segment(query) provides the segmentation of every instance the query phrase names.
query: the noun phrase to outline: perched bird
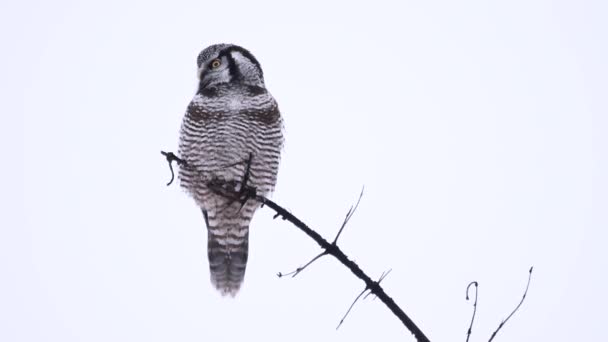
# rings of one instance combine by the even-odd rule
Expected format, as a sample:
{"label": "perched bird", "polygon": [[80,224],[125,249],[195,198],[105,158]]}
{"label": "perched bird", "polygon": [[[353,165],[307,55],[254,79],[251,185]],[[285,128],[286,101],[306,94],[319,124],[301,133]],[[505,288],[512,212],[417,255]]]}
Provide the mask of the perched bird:
{"label": "perched bird", "polygon": [[239,46],[230,44],[217,44],[205,48],[197,57],[199,83],[197,92],[188,107],[182,122],[179,145],[179,153],[189,166],[180,168],[179,176],[181,187],[189,193],[202,210],[208,232],[208,254],[211,282],[223,295],[236,295],[244,279],[248,253],[249,224],[260,203],[250,199],[243,203],[211,191],[208,186],[210,180],[219,180],[229,184],[235,184],[234,189],[238,191],[249,165],[249,176],[246,185],[256,188],[258,194],[265,195],[272,191],[276,183],[281,150],[283,145],[282,120],[277,103],[265,86],[263,73],[259,62],[249,51]]}

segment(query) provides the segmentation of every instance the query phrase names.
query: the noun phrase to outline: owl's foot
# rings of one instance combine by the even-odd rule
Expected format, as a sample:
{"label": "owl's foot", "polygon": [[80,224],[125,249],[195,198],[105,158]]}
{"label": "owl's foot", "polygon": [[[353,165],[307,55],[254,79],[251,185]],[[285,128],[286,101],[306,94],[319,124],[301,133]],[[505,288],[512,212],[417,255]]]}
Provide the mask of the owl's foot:
{"label": "owl's foot", "polygon": [[241,181],[238,197],[241,205],[239,209],[239,213],[244,206],[248,200],[257,196],[257,192],[255,187],[249,186],[248,187],[248,183],[250,178],[250,169],[252,161],[253,155],[252,153],[249,153],[249,157],[246,161],[246,167],[245,172]]}
{"label": "owl's foot", "polygon": [[247,185],[250,179],[250,169],[253,155],[250,153],[248,158],[240,163],[246,163],[244,175],[240,181],[230,181],[216,177],[215,177],[207,183],[208,187],[213,191],[231,200],[226,204],[226,208],[231,206],[236,200],[241,204],[237,212],[238,214],[249,200],[257,197],[257,192],[255,187]]}

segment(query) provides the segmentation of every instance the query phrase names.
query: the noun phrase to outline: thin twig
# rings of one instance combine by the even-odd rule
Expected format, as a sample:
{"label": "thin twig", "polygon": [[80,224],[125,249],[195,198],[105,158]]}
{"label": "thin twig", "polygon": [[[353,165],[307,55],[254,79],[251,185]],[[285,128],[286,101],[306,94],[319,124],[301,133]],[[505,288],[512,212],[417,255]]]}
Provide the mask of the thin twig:
{"label": "thin twig", "polygon": [[378,283],[382,283],[380,282],[382,281],[389,275],[392,270],[393,269],[389,269],[389,270],[382,273],[380,279],[379,277]]}
{"label": "thin twig", "polygon": [[[366,287],[356,298],[351,305],[343,317],[340,321],[336,329],[337,330],[342,324],[356,303],[363,294],[370,289]],[[387,270],[389,271],[383,271],[379,279],[379,280],[375,283],[379,285],[382,281],[392,270],[392,269]],[[370,292],[366,294],[363,298],[364,301],[369,295],[374,293],[371,290]]]}
{"label": "thin twig", "polygon": [[527,284],[523,295],[522,298],[519,303],[506,319],[501,322],[498,327],[493,333],[490,338],[488,342],[491,342],[494,338],[498,332],[506,323],[518,310],[524,301],[526,297],[529,287],[533,270],[532,266],[529,271],[529,275]]}
{"label": "thin twig", "polygon": [[467,334],[466,342],[468,342],[472,332],[472,328],[474,321],[476,313],[477,306],[478,292],[478,283],[477,281],[473,281],[467,286],[466,293],[466,299],[468,302],[469,298],[469,290],[472,284],[473,285],[475,286],[475,300],[473,306],[474,309],[473,312],[470,325],[468,329]]}
{"label": "thin twig", "polygon": [[340,321],[337,327],[336,326],[336,330],[338,330],[356,303],[363,294],[368,290],[367,286],[355,299],[352,303],[347,311]]}
{"label": "thin twig", "polygon": [[295,270],[291,272],[284,274],[280,272],[276,275],[280,278],[282,277],[291,275],[293,277],[292,278],[296,276],[310,265],[315,261],[321,257],[328,254],[325,250],[323,252],[319,254],[303,266],[299,267]]}

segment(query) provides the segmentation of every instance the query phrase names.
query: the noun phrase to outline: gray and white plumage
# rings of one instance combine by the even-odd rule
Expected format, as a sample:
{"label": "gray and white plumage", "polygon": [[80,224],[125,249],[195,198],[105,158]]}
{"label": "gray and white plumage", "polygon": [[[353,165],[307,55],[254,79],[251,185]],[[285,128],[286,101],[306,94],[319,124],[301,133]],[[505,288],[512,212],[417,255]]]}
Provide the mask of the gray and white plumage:
{"label": "gray and white plumage", "polygon": [[181,185],[192,197],[202,210],[208,230],[208,254],[212,284],[223,294],[235,295],[243,282],[248,255],[249,224],[259,204],[249,199],[244,205],[212,192],[206,185],[210,179],[217,179],[238,184],[242,181],[250,154],[252,155],[248,185],[255,187],[259,194],[265,195],[272,191],[276,183],[281,148],[283,144],[282,121],[277,103],[265,87],[262,69],[259,63],[250,52],[239,46],[227,44],[217,44],[205,48],[197,58],[199,81],[198,91],[187,108],[180,134],[179,155],[188,162],[189,167],[180,169],[179,176]]}

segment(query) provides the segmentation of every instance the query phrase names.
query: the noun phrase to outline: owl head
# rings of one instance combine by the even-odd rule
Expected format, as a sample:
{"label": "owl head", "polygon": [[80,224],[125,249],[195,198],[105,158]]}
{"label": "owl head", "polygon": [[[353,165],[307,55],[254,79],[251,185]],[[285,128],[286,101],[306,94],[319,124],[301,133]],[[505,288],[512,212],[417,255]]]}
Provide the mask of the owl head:
{"label": "owl head", "polygon": [[264,88],[263,72],[259,63],[253,55],[247,50],[239,46],[230,44],[216,44],[206,48],[198,55],[197,62],[201,90],[223,83],[237,83]]}

